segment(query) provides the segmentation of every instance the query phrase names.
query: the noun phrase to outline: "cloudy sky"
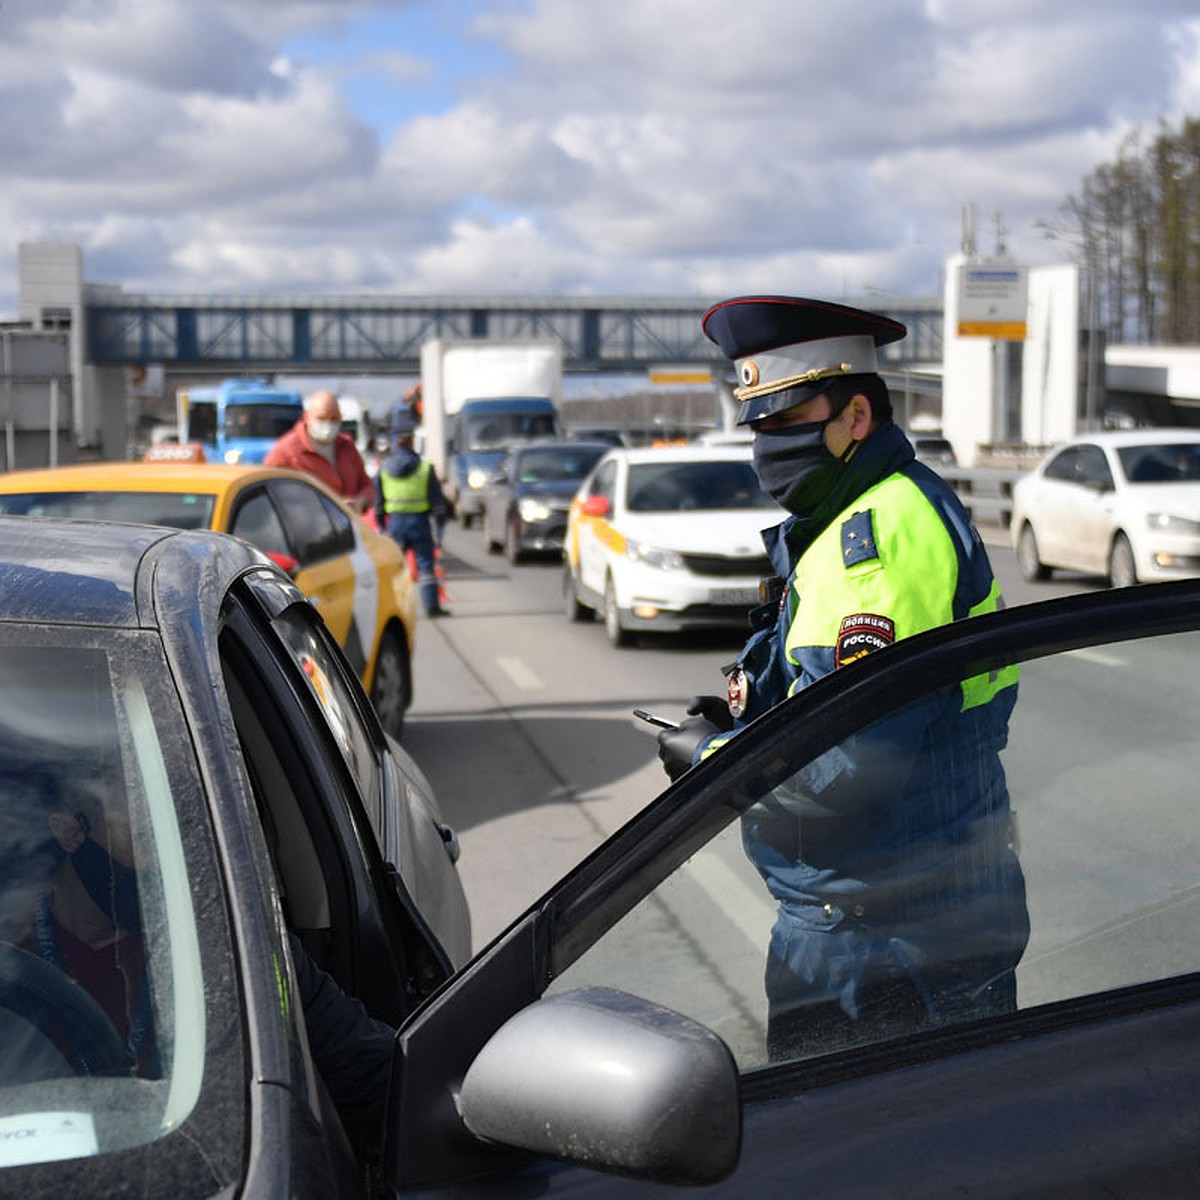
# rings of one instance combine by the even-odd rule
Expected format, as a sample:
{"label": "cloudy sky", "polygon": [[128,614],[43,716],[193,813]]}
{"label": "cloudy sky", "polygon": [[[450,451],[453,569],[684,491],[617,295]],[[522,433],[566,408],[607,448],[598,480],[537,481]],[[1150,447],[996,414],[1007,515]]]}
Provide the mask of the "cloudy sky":
{"label": "cloudy sky", "polygon": [[70,241],[84,247],[86,278],[149,292],[639,294],[711,298],[762,290],[843,298],[934,293],[942,259],[959,248],[964,205],[977,208],[980,250],[991,252],[1001,223],[1009,250],[1028,263],[1058,260],[1064,251],[1037,231],[1096,164],[1110,161],[1125,134],[1200,113],[1200,6],[1182,0],[639,0],[0,0],[0,317],[16,315],[15,249],[20,241]]}

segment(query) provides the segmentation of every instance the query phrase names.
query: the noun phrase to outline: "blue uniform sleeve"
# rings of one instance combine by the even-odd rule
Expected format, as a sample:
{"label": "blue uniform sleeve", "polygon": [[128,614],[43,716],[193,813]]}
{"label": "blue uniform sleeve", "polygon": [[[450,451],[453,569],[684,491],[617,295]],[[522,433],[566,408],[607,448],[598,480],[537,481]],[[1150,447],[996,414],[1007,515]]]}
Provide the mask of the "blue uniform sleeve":
{"label": "blue uniform sleeve", "polygon": [[348,1135],[373,1147],[380,1141],[387,1102],[396,1033],[389,1025],[371,1018],[361,1002],[343,992],[334,979],[313,963],[297,936],[288,934],[304,1015],[310,1050],[317,1069],[342,1118]]}

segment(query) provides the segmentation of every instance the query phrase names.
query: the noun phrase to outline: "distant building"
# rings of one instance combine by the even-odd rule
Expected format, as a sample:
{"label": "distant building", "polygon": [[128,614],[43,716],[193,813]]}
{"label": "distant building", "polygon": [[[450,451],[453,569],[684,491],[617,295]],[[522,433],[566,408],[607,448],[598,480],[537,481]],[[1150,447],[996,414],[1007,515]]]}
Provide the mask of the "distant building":
{"label": "distant building", "polygon": [[27,322],[12,322],[0,326],[0,468],[45,467],[76,459],[76,442],[72,433],[73,383],[69,333],[61,330],[36,330]]}
{"label": "distant building", "polygon": [[[10,406],[5,419],[12,428],[13,445],[22,448],[15,461],[5,460],[5,467],[50,465],[83,456],[120,459],[131,455],[136,421],[131,422],[126,370],[112,367],[98,368],[86,361],[83,260],[80,246],[66,243],[21,243],[18,248],[19,295],[21,327],[11,331],[14,354],[45,372],[40,379],[20,377],[15,363],[6,358],[0,368],[7,396],[12,388],[27,389],[25,401],[18,411]],[[34,348],[52,334],[55,345],[66,344],[66,373],[60,375],[61,362],[51,372],[47,346]],[[53,438],[48,437],[51,410],[56,404],[58,427]],[[32,395],[41,395],[45,407],[39,414]],[[42,457],[32,448],[40,441]]]}

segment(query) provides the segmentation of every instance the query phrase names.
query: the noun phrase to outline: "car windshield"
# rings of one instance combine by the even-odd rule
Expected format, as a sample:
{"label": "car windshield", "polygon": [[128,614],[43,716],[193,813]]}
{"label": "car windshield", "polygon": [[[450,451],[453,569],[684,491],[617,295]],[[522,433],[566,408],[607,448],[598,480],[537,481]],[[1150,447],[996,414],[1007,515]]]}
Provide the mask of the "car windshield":
{"label": "car windshield", "polygon": [[97,519],[158,525],[181,529],[209,528],[216,499],[211,494],[189,493],[130,492],[99,490],[81,490],[76,492],[47,491],[0,494],[0,514],[7,515]]}
{"label": "car windshield", "polygon": [[603,448],[581,448],[548,448],[525,451],[520,455],[516,465],[516,479],[522,483],[538,483],[556,481],[581,481],[603,453]]}
{"label": "car windshield", "polygon": [[1200,437],[1194,442],[1179,442],[1128,446],[1119,448],[1117,454],[1126,478],[1131,484],[1155,483],[1192,482],[1200,481]]}
{"label": "car windshield", "polygon": [[761,490],[751,462],[742,460],[633,463],[629,467],[627,487],[627,508],[636,512],[774,508],[773,501]]}
{"label": "car windshield", "polygon": [[265,438],[276,439],[293,427],[302,412],[299,405],[262,402],[247,404],[230,404],[225,411],[225,435],[230,438]]}
{"label": "car windshield", "polygon": [[464,447],[467,452],[498,449],[508,442],[553,436],[555,432],[553,415],[545,413],[526,413],[507,411],[469,416],[464,423]]}
{"label": "car windshield", "polygon": [[[202,799],[178,705],[169,688],[157,686],[167,673],[158,643],[149,635],[0,631],[0,1055],[0,1168],[115,1153],[159,1143],[167,1156],[206,1136],[194,1124],[206,1066],[206,999],[218,996],[202,969],[193,874],[211,853],[195,815]],[[238,1100],[232,1098],[234,1126],[221,1135],[240,1137]],[[208,912],[204,920],[224,929],[220,913]]]}

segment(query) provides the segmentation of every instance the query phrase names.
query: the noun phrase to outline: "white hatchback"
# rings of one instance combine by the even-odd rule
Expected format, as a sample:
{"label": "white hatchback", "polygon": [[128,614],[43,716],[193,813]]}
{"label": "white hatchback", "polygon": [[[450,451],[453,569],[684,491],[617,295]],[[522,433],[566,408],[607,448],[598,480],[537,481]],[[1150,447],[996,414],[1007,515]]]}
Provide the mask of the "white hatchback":
{"label": "white hatchback", "polygon": [[609,640],[616,646],[629,644],[638,632],[672,632],[709,627],[746,627],[748,611],[759,603],[759,581],[773,573],[761,539],[762,530],[781,521],[786,513],[761,490],[752,464],[750,446],[689,446],[614,450],[603,457],[580,488],[572,504],[564,553],[564,595],[568,617],[575,620],[592,619],[596,611],[602,612]]}
{"label": "white hatchback", "polygon": [[1021,478],[1014,487],[1011,529],[1013,544],[1022,573],[1027,580],[1046,579],[1054,567],[1107,576],[1113,587],[1200,575],[1200,430],[1159,428],[1081,435],[1053,449],[1032,473]]}

